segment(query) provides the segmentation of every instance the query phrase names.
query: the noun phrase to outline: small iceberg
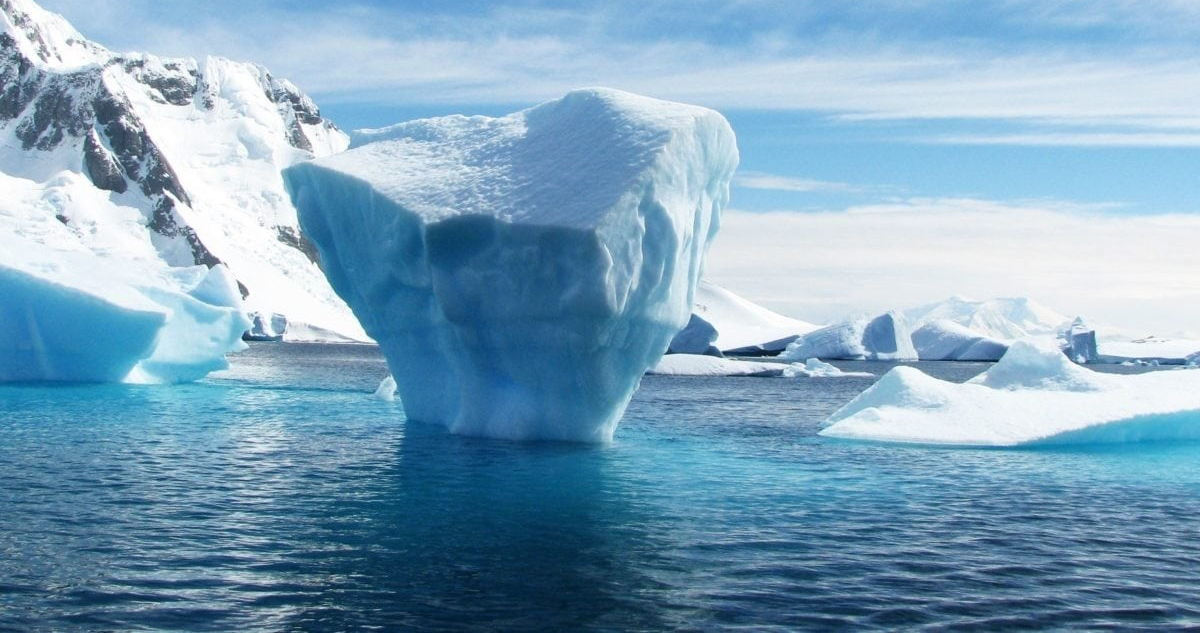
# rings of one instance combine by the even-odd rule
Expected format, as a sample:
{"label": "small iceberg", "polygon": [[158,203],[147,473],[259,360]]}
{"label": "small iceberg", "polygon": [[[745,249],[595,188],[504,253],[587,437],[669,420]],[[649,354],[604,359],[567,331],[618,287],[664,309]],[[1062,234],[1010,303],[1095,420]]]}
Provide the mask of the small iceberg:
{"label": "small iceberg", "polygon": [[812,358],[854,360],[915,361],[918,357],[912,341],[912,336],[906,321],[898,312],[890,311],[874,318],[862,317],[824,327],[810,332],[796,339],[777,358],[781,360],[800,361]]}
{"label": "small iceberg", "polygon": [[822,436],[871,441],[998,447],[1200,439],[1200,376],[1195,372],[1158,371],[1139,375],[1100,374],[1074,364],[1058,350],[1018,340],[995,366],[967,383],[957,384],[933,378],[912,367],[897,367],[830,417]]}

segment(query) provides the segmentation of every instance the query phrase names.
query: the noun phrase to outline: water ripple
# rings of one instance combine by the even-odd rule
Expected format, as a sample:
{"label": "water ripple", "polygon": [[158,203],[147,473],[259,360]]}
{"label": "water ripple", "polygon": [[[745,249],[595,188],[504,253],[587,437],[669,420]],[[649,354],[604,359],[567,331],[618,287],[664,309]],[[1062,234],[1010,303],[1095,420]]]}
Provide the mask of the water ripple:
{"label": "water ripple", "polygon": [[[1200,446],[1187,444],[1015,451],[922,449],[825,441],[815,436],[821,420],[871,381],[647,378],[612,446],[525,445],[447,436],[436,428],[404,423],[401,406],[369,397],[386,368],[372,348],[262,345],[236,361],[233,370],[193,386],[0,387],[0,628],[90,629],[163,628],[207,629],[484,628],[920,628],[1194,627],[1200,625]],[[963,380],[980,367],[932,364],[927,369]]]}

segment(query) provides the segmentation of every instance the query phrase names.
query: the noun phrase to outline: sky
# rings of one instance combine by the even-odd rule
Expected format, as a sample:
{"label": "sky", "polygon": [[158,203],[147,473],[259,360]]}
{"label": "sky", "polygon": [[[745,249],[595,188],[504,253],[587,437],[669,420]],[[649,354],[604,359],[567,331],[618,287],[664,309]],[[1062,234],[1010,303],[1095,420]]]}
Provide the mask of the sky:
{"label": "sky", "polygon": [[707,277],[755,301],[814,323],[930,302],[950,297],[1028,296],[1061,312],[1159,335],[1200,334],[1200,31],[1200,2],[1177,0],[660,1],[415,1],[213,0],[41,0],[45,7],[63,14],[85,35],[115,50],[141,50],[174,57],[215,55],[262,64],[306,90],[338,126],[354,129],[452,113],[500,115],[554,98],[575,87],[603,85],[714,108],[726,115],[738,135],[741,163],[723,225],[707,261]]}

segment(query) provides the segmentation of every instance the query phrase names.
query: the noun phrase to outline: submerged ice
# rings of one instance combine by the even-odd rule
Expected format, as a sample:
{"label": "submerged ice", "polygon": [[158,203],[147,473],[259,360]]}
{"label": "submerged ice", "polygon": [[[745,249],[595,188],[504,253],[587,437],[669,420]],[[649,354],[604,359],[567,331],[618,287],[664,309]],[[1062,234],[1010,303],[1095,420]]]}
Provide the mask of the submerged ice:
{"label": "submerged ice", "polygon": [[716,231],[738,157],[732,129],[717,112],[603,89],[573,91],[561,99],[500,118],[458,116],[411,122],[357,135],[350,152],[291,167],[284,175],[305,232],[319,248],[326,275],[385,354],[408,418],[442,424],[457,433],[519,439],[609,440],[643,373],[660,358],[674,335],[688,322],[705,251]]}
{"label": "submerged ice", "polygon": [[1100,374],[1074,364],[1057,348],[1018,340],[995,366],[964,385],[935,379],[912,367],[897,367],[831,417],[821,435],[851,439],[917,443],[992,446],[1200,439],[1200,373],[1185,371],[1161,371],[1135,375]]}

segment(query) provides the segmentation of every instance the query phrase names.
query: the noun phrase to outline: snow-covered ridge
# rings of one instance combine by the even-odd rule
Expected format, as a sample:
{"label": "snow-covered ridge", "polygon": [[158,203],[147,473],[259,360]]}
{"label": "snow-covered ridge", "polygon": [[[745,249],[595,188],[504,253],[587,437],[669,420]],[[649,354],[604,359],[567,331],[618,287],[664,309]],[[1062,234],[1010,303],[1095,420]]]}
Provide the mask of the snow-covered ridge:
{"label": "snow-covered ridge", "polygon": [[[0,0],[0,172],[10,177],[0,183],[24,191],[39,187],[48,193],[31,213],[10,213],[6,230],[36,238],[38,228],[26,220],[32,217],[53,217],[70,228],[76,244],[102,257],[124,254],[99,243],[96,234],[128,233],[126,242],[137,242],[135,260],[152,269],[225,263],[236,276],[251,311],[286,314],[289,318],[361,339],[364,335],[347,308],[332,291],[315,263],[315,251],[300,233],[294,209],[284,191],[279,171],[291,163],[344,150],[349,139],[321,116],[315,104],[288,81],[275,77],[259,66],[216,58],[203,60],[162,58],[142,53],[115,53],[86,39],[65,20],[27,0]],[[131,225],[128,212],[92,213],[96,209],[130,209],[139,219]],[[71,200],[102,198],[104,203],[87,209]]]}

